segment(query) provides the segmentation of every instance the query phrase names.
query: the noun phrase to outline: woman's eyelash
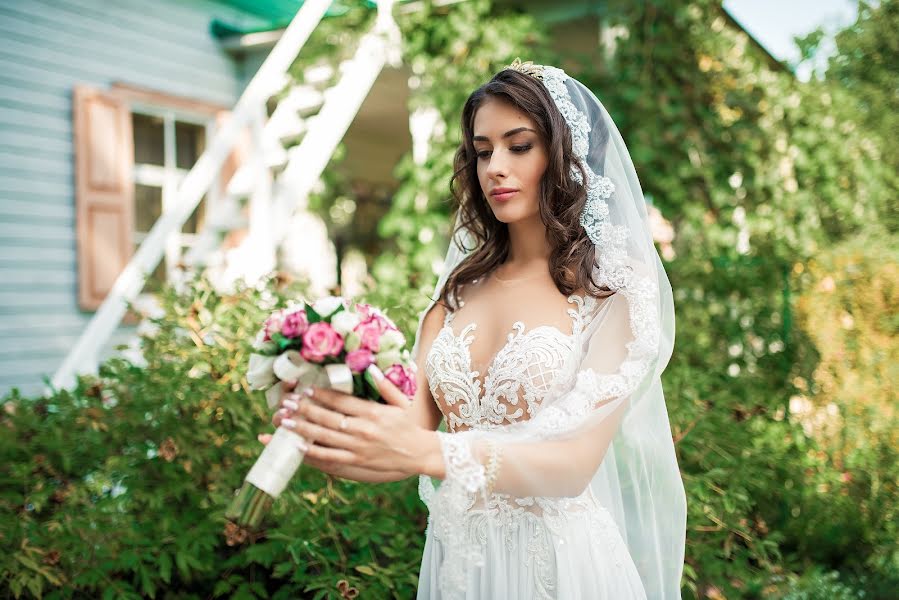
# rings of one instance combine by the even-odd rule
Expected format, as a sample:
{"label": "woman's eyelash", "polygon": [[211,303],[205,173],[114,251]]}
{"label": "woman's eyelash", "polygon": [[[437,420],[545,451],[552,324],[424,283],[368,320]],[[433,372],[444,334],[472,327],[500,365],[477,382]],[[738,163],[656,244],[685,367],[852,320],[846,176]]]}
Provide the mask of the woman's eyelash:
{"label": "woman's eyelash", "polygon": [[[515,146],[510,147],[511,150],[516,153],[523,153],[531,149],[533,145],[528,144]],[[483,151],[477,152],[477,158],[486,158],[492,151]]]}

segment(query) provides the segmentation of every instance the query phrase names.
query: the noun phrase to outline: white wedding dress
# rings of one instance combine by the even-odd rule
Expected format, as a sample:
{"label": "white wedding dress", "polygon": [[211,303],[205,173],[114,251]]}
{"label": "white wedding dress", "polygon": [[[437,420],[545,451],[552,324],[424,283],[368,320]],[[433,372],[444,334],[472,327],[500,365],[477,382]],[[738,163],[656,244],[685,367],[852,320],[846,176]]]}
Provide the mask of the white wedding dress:
{"label": "white wedding dress", "polygon": [[[431,393],[443,413],[447,432],[500,428],[538,413],[543,397],[557,386],[570,388],[577,374],[573,349],[576,337],[596,315],[607,312],[616,300],[573,295],[566,298],[548,284],[548,273],[544,281],[515,284],[488,277],[467,287],[458,311],[446,313],[443,325],[426,354],[425,369]],[[468,570],[465,597],[471,600],[585,599],[634,600],[647,598],[640,577],[611,513],[597,501],[589,485],[578,497],[516,497],[500,493],[491,494],[485,507],[482,495],[472,502],[459,528],[483,549],[484,564]],[[440,534],[433,526],[435,482],[424,476],[420,478],[420,496],[430,510],[417,596],[419,600],[441,599],[438,570],[445,553]]]}

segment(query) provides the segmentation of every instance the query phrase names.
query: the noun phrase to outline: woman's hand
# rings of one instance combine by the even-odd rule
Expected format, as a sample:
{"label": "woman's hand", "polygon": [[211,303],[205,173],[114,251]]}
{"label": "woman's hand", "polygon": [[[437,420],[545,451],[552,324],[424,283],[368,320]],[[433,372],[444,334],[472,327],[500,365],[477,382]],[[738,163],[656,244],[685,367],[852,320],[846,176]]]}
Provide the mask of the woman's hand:
{"label": "woman's hand", "polygon": [[[368,483],[382,483],[398,481],[407,478],[406,474],[396,471],[386,471],[367,469],[345,465],[323,460],[318,460],[308,457],[304,457],[303,466],[315,468],[330,475],[350,480]],[[258,439],[263,445],[267,445],[272,438],[272,434],[259,434]]]}
{"label": "woman's hand", "polygon": [[297,394],[287,394],[285,407],[296,406],[295,414],[302,418],[286,418],[286,413],[275,414],[281,426],[290,428],[311,442],[306,452],[306,461],[335,466],[341,465],[375,471],[386,471],[401,474],[402,478],[421,473],[430,473],[437,460],[443,467],[439,442],[436,433],[422,428],[411,419],[407,410],[412,402],[373,365],[370,370],[387,405],[322,388],[314,387]]}
{"label": "woman's hand", "polygon": [[[320,460],[306,456],[303,461],[304,466],[316,468],[327,474],[355,481],[370,483],[380,483],[398,481],[408,477],[404,474],[396,471],[384,471],[367,469],[340,464],[324,460]],[[281,408],[274,413],[272,423],[276,428],[280,426],[283,419],[300,419],[296,412],[298,405],[296,401],[284,397],[281,402]],[[296,384],[288,382],[281,382],[283,395],[291,393]],[[272,434],[264,433],[256,437],[263,445],[267,445],[272,439]]]}

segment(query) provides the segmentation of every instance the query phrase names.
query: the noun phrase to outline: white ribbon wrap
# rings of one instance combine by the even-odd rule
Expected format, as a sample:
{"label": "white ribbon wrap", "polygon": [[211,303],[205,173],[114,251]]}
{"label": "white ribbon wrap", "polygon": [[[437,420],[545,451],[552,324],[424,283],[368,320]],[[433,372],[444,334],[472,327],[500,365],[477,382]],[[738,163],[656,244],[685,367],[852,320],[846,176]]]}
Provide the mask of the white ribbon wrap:
{"label": "white ribbon wrap", "polygon": [[[344,364],[333,364],[322,366],[306,361],[296,350],[289,350],[275,357],[271,369],[278,380],[296,384],[297,389],[313,385],[320,387],[326,387],[352,395],[353,388],[352,371]],[[268,408],[273,409],[279,405],[283,396],[283,391],[278,382],[265,392]]]}
{"label": "white ribbon wrap", "polygon": [[[299,449],[305,441],[303,437],[297,433],[282,426],[277,429],[272,438],[245,478],[250,483],[273,498],[277,498],[283,491],[290,480],[302,463],[305,453]],[[353,392],[352,371],[344,364],[330,364],[323,368],[304,361],[296,351],[289,351],[279,356],[275,361],[275,374],[284,381],[296,381],[300,384],[327,387],[348,394]],[[271,409],[280,401],[282,392],[280,384],[276,384],[265,393]],[[312,366],[313,370],[307,370],[287,356],[292,353],[305,364]],[[297,378],[281,376],[297,374]],[[277,399],[272,405],[272,398],[276,394]],[[271,394],[274,389],[277,393]]]}

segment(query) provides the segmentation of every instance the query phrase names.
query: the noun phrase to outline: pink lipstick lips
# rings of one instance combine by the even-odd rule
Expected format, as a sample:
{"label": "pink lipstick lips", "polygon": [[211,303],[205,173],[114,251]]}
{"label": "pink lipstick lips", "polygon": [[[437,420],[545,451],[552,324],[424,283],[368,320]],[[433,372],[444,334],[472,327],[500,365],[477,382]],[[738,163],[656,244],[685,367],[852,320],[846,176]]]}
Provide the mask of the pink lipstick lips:
{"label": "pink lipstick lips", "polygon": [[512,188],[500,188],[496,188],[490,192],[492,198],[498,201],[505,201],[511,199],[519,190]]}

